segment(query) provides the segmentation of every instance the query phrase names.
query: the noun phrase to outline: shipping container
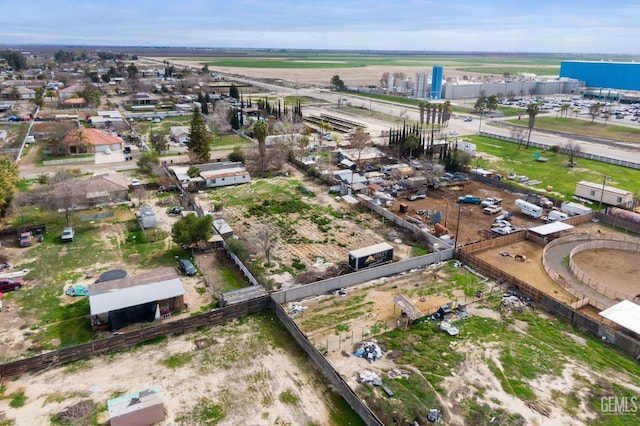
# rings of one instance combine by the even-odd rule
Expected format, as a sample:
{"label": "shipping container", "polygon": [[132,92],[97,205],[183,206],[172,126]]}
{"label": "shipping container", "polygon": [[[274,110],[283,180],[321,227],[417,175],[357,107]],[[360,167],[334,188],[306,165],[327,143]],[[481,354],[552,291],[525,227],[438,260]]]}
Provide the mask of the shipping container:
{"label": "shipping container", "polygon": [[355,250],[349,252],[349,263],[353,270],[357,271],[361,269],[376,266],[393,261],[393,246],[387,243],[381,243]]}

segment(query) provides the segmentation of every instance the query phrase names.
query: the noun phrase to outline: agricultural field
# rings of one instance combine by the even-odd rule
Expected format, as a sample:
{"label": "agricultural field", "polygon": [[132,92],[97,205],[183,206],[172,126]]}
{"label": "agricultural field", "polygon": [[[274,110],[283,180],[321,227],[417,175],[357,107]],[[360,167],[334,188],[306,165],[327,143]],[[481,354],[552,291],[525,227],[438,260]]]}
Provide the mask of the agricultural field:
{"label": "agricultural field", "polygon": [[[442,265],[387,278],[348,289],[345,295],[325,295],[298,301],[305,309],[294,319],[346,380],[386,424],[404,424],[424,421],[429,410],[435,408],[442,412],[445,424],[475,425],[488,424],[570,424],[617,425],[637,423],[640,419],[638,412],[608,414],[601,405],[602,397],[630,398],[636,396],[640,387],[640,366],[627,355],[593,337],[524,304],[506,305],[502,303],[503,289],[490,281],[486,282],[451,262]],[[403,294],[426,315],[443,303],[451,302],[454,309],[459,302],[467,302],[468,319],[453,316],[450,323],[460,330],[456,337],[439,330],[439,323],[425,317],[406,327],[397,307],[393,307],[392,297]],[[359,342],[375,340],[383,352],[382,358],[372,362],[352,355]],[[380,387],[358,381],[358,374],[365,370],[379,375],[383,384],[395,395],[390,399]],[[475,290],[483,290],[483,300],[474,297]]]}

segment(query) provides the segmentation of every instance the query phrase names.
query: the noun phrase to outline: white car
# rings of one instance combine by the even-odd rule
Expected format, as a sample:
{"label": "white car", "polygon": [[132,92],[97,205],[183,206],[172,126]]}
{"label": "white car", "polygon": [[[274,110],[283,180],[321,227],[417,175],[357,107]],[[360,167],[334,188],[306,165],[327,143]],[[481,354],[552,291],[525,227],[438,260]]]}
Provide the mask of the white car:
{"label": "white car", "polygon": [[133,179],[131,182],[131,186],[138,186],[142,184],[142,182],[138,179]]}
{"label": "white car", "polygon": [[106,148],[104,151],[104,154],[107,155],[111,155],[111,153],[112,153],[110,148]]}

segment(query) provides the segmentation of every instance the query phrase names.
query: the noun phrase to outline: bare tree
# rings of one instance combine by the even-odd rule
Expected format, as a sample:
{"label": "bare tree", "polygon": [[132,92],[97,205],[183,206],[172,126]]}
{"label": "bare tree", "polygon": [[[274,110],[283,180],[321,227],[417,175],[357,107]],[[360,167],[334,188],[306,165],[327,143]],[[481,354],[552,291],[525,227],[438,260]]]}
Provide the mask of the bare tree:
{"label": "bare tree", "polygon": [[257,244],[263,251],[267,262],[267,266],[271,266],[271,255],[280,238],[277,228],[271,222],[264,218],[258,225],[254,237]]}
{"label": "bare tree", "polygon": [[590,105],[589,110],[589,115],[590,115],[592,119],[591,121],[592,123],[599,114],[603,106],[598,103],[597,103],[595,104]]}
{"label": "bare tree", "polygon": [[512,138],[516,140],[518,143],[518,148],[519,150],[525,138],[526,133],[526,129],[522,127],[518,126],[516,126],[511,128],[511,134]]}
{"label": "bare tree", "polygon": [[567,151],[567,152],[569,156],[569,165],[572,166],[575,164],[574,161],[574,157],[580,153],[582,152],[582,150],[581,146],[577,140],[570,139],[569,138],[565,144],[564,144],[562,148]]}
{"label": "bare tree", "polygon": [[214,102],[213,113],[207,117],[213,124],[214,129],[212,129],[216,135],[226,134],[231,132],[232,127],[231,126],[229,117],[231,112],[231,107],[225,102]]}
{"label": "bare tree", "polygon": [[369,144],[370,140],[370,135],[363,130],[359,126],[351,137],[350,142],[350,148],[357,150],[357,161],[356,163],[359,168],[362,152]]}
{"label": "bare tree", "polygon": [[69,226],[72,212],[76,209],[77,203],[80,199],[79,196],[85,194],[79,194],[79,183],[72,173],[66,170],[63,170],[58,172],[51,178],[50,183],[52,190],[50,193],[51,197],[49,205],[54,209],[64,214],[66,225]]}

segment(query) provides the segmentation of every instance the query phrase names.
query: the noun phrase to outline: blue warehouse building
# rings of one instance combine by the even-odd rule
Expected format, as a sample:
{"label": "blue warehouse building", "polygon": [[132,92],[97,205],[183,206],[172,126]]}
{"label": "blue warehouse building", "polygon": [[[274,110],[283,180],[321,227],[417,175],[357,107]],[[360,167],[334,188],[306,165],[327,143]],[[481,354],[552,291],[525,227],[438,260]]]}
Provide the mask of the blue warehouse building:
{"label": "blue warehouse building", "polygon": [[434,65],[432,69],[432,80],[430,94],[430,99],[441,99],[442,90],[443,68],[442,66]]}
{"label": "blue warehouse building", "polygon": [[564,77],[584,81],[586,84],[587,88],[599,88],[623,90],[640,91],[640,63],[618,62],[601,62],[579,61],[561,61],[560,78]]}

